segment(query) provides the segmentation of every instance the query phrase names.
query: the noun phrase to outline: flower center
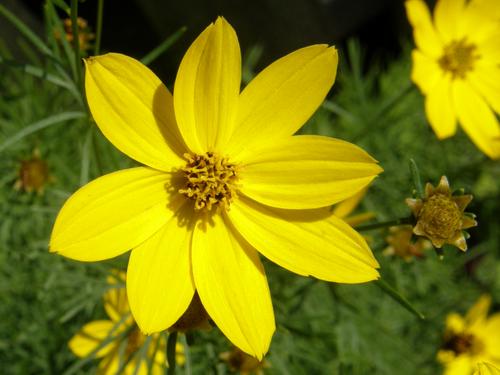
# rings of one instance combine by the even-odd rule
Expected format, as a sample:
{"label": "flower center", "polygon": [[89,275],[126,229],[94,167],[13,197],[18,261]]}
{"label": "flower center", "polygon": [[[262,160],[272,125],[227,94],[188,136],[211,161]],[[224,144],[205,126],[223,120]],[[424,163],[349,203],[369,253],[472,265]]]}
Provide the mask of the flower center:
{"label": "flower center", "polygon": [[196,210],[204,210],[209,211],[216,207],[228,208],[233,199],[236,195],[236,184],[237,180],[236,165],[229,163],[228,159],[219,156],[211,151],[201,155],[187,153],[183,156],[188,160],[186,166],[181,169],[184,174],[186,182],[184,187],[178,190],[179,192],[195,202],[194,206]]}
{"label": "flower center", "polygon": [[460,40],[451,42],[444,47],[444,53],[438,61],[441,68],[446,72],[450,72],[453,78],[465,78],[466,73],[473,70],[475,61],[480,57],[476,50],[477,49],[476,45],[467,43],[465,38]]}
{"label": "flower center", "polygon": [[441,349],[452,351],[456,356],[466,353],[471,354],[477,353],[481,351],[482,344],[477,339],[474,335],[467,333],[458,333],[449,336],[444,342]]}
{"label": "flower center", "polygon": [[419,214],[418,219],[427,235],[443,239],[448,239],[454,235],[457,231],[461,229],[461,212],[456,203],[447,196],[442,194],[437,194],[430,197],[425,201]]}
{"label": "flower center", "polygon": [[142,345],[145,339],[144,335],[143,335],[137,327],[134,327],[128,335],[127,339],[127,343],[125,351],[126,358],[127,358],[137,352]]}

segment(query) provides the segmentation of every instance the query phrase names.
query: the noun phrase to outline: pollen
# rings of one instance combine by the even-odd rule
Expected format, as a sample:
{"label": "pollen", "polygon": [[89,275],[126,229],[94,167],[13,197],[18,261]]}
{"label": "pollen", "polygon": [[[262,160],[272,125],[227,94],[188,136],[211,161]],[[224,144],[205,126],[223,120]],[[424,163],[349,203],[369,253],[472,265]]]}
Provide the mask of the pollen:
{"label": "pollen", "polygon": [[237,168],[235,164],[231,164],[227,158],[222,157],[212,152],[208,152],[202,155],[185,153],[184,157],[188,160],[186,166],[181,169],[185,178],[185,186],[179,190],[179,193],[194,201],[195,210],[199,211],[203,210],[210,211],[214,208],[228,209],[231,203],[236,196]]}
{"label": "pollen", "polygon": [[452,41],[444,47],[444,53],[438,61],[440,66],[445,72],[449,72],[452,74],[452,78],[465,78],[466,74],[474,69],[475,61],[481,56],[477,53],[477,49],[476,45],[469,43],[464,39]]}

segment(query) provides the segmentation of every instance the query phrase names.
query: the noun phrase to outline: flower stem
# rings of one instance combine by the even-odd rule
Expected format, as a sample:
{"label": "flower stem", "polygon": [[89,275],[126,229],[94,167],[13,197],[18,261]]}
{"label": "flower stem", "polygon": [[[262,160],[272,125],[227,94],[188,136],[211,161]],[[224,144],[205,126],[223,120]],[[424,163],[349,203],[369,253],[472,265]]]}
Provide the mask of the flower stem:
{"label": "flower stem", "polygon": [[424,198],[424,192],[423,187],[421,182],[420,173],[417,165],[414,159],[410,159],[409,164],[411,175],[415,189],[417,194],[417,198],[421,199]]}
{"label": "flower stem", "polygon": [[98,0],[97,18],[96,23],[96,36],[94,50],[94,55],[98,55],[100,51],[101,39],[102,32],[103,16],[103,8],[104,0]]}
{"label": "flower stem", "polygon": [[176,349],[177,337],[177,333],[176,331],[169,333],[167,344],[167,363],[168,361],[167,375],[174,375],[176,371]]}
{"label": "flower stem", "polygon": [[410,217],[406,217],[404,218],[403,218],[376,223],[358,226],[354,228],[358,231],[365,231],[394,226],[410,224],[412,223],[412,218]]}

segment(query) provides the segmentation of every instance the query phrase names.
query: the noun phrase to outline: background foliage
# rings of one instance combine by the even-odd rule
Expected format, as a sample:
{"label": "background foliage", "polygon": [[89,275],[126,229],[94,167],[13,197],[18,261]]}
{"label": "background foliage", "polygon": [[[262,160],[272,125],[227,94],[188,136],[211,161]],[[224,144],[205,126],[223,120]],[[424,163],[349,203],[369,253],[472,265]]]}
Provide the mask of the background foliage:
{"label": "background foliage", "polygon": [[[364,47],[352,39],[341,52],[341,64],[334,89],[323,106],[300,132],[338,137],[358,144],[379,160],[385,171],[375,182],[359,208],[359,212],[373,211],[378,222],[410,215],[403,199],[411,196],[413,187],[408,164],[410,157],[416,161],[423,180],[435,184],[444,173],[454,188],[463,188],[476,197],[467,210],[478,214],[479,226],[470,230],[469,249],[465,254],[452,247],[445,247],[442,261],[432,250],[423,258],[408,262],[384,255],[386,228],[364,232],[381,266],[382,278],[427,318],[423,321],[407,310],[376,283],[361,285],[336,285],[296,276],[266,261],[265,265],[273,298],[277,328],[267,360],[271,366],[264,371],[270,374],[435,374],[441,370],[434,357],[441,343],[445,315],[452,311],[465,312],[481,293],[492,294],[495,310],[500,308],[499,215],[499,189],[500,165],[484,157],[462,133],[443,142],[438,141],[426,122],[421,95],[410,81],[410,40],[400,57],[387,66],[367,65],[363,57]],[[114,149],[101,134],[89,116],[82,94],[80,58],[71,45],[56,38],[54,30],[62,30],[61,18],[69,15],[69,7],[61,0],[48,0],[45,5],[46,35],[36,36],[1,4],[0,14],[18,26],[17,44],[23,52],[21,60],[15,59],[0,40],[0,363],[4,374],[85,374],[93,371],[96,361],[79,361],[68,349],[67,342],[82,325],[91,320],[105,317],[101,302],[107,273],[114,267],[125,268],[128,254],[110,261],[98,263],[79,263],[48,253],[47,244],[54,218],[65,199],[81,185],[105,173],[135,164]],[[208,332],[194,333],[188,337],[191,366],[178,369],[180,374],[224,374],[230,371],[218,356],[231,346],[216,328]],[[31,158],[36,148],[48,165],[51,178],[41,194],[14,189],[22,161]],[[257,46],[245,52],[244,80],[248,81],[254,74],[263,49]],[[158,54],[165,53],[181,34],[182,29],[145,60],[153,61]]]}

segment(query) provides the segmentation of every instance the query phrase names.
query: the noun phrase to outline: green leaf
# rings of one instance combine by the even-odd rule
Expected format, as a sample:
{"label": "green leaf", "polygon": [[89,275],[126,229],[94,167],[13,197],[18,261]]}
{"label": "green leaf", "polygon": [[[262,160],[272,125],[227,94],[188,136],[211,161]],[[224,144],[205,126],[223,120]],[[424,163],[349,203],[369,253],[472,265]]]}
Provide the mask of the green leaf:
{"label": "green leaf", "polygon": [[142,58],[141,61],[144,65],[149,65],[168,49],[186,32],[187,28],[183,26],[173,34],[167,38],[159,45]]}
{"label": "green leaf", "polygon": [[381,279],[378,279],[375,283],[380,289],[407,310],[413,314],[420,319],[424,320],[425,316],[420,312],[402,295],[394,288]]}
{"label": "green leaf", "polygon": [[32,134],[38,131],[53,125],[67,121],[86,117],[87,115],[82,112],[63,112],[46,118],[31,124],[25,127],[20,131],[8,138],[2,143],[0,145],[0,152],[19,141],[27,136]]}

